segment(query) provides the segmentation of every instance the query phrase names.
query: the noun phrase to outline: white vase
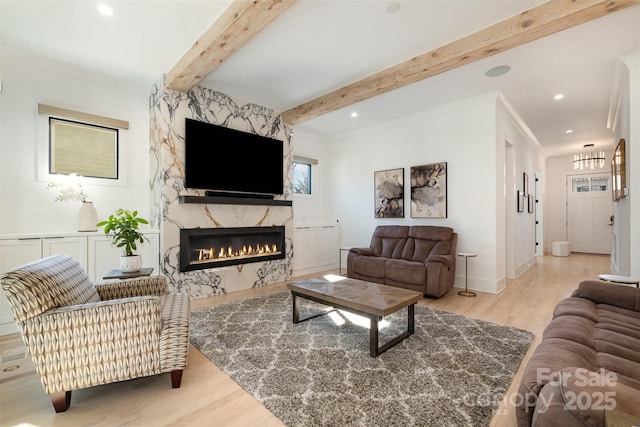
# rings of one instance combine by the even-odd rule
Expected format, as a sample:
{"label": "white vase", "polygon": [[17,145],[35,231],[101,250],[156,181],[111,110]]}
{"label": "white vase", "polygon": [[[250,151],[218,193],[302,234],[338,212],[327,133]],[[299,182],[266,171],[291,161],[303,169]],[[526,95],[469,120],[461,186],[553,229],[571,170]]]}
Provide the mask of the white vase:
{"label": "white vase", "polygon": [[78,220],[78,231],[84,232],[91,231],[97,231],[97,227],[96,225],[98,221],[97,217],[97,213],[95,208],[92,202],[82,202],[79,213]]}
{"label": "white vase", "polygon": [[135,272],[139,271],[141,267],[141,255],[131,255],[129,256],[120,256],[120,265],[121,269],[124,273],[128,273]]}

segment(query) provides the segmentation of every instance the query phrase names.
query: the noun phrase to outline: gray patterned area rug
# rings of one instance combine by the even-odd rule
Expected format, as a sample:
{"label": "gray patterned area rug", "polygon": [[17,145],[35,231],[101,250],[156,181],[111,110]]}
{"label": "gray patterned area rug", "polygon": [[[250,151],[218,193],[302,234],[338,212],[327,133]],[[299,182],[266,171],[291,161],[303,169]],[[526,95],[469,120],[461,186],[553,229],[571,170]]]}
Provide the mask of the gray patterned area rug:
{"label": "gray patterned area rug", "polygon": [[[294,325],[292,321],[292,301],[288,291],[194,311],[191,318],[191,343],[215,364],[288,426],[488,426],[533,338],[533,333],[416,305],[414,334],[376,358],[369,357],[369,331],[350,313],[336,312]],[[380,329],[380,344],[400,333],[406,326],[406,308],[386,318]],[[301,316],[325,310],[325,306],[299,299]]]}

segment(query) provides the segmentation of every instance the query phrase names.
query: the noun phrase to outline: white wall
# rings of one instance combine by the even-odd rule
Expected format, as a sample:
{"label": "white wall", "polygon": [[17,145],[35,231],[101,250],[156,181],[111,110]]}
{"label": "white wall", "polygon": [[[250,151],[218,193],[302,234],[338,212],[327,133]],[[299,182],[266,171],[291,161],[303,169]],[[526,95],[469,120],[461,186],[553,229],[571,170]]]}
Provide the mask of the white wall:
{"label": "white wall", "polygon": [[640,277],[640,195],[632,193],[639,190],[640,176],[640,120],[637,119],[640,117],[640,52],[633,54],[623,59],[629,68],[629,85],[630,101],[628,117],[630,122],[629,131],[627,182],[629,197],[629,208],[630,264],[629,273],[623,273],[632,275],[634,277]]}
{"label": "white wall", "polygon": [[640,52],[637,52],[633,55],[623,58],[629,69],[629,92],[630,94],[628,118],[629,122],[629,146],[627,177],[627,186],[629,189],[629,273],[623,273],[632,275],[634,277],[640,277],[640,195],[634,193],[634,191],[639,191],[638,184],[640,181],[640,120],[637,119],[640,117]]}
{"label": "white wall", "polygon": [[332,193],[328,187],[329,183],[328,177],[331,163],[334,161],[327,156],[327,141],[313,134],[298,130],[296,130],[293,135],[291,140],[293,155],[301,156],[311,158],[318,160],[318,165],[312,165],[312,195],[307,195],[293,194],[294,225],[337,225],[337,218],[330,217],[327,208]]}
{"label": "white wall", "polygon": [[3,52],[1,73],[2,79],[2,91],[0,95],[1,120],[0,165],[0,233],[5,234],[60,231],[76,231],[80,202],[55,202],[57,193],[47,188],[47,182],[38,180],[38,163],[38,149],[47,147],[47,118],[37,113],[37,104],[42,103],[70,109],[129,121],[130,129],[120,131],[120,160],[126,164],[123,171],[126,180],[123,186],[83,184],[97,210],[99,218],[104,218],[117,208],[138,209],[141,216],[149,218],[149,163],[148,159],[149,137],[148,99],[150,88],[133,88],[120,82],[110,81],[97,73],[67,69],[32,60],[13,53]]}
{"label": "white wall", "polygon": [[619,201],[614,202],[614,224],[613,228],[614,240],[611,268],[613,273],[640,277],[640,197],[633,193],[639,189],[634,187],[640,180],[640,123],[637,119],[640,115],[640,52],[621,58],[616,70],[618,79],[612,99],[613,125],[616,143],[621,139],[625,139],[626,157],[626,184],[628,191],[628,195]]}
{"label": "white wall", "polygon": [[[536,243],[535,226],[535,207],[533,212],[529,212],[526,196],[522,212],[517,212],[517,202],[516,191],[524,191],[524,174],[527,174],[528,187],[527,194],[535,195],[535,180],[536,172],[544,176],[544,165],[538,142],[527,126],[504,97],[498,96],[496,132],[497,156],[503,159],[497,163],[503,167],[497,173],[498,178],[496,191],[497,195],[504,194],[503,198],[497,197],[497,216],[499,220],[497,226],[497,239],[504,242],[504,252],[497,254],[498,270],[504,269],[506,279],[513,279],[518,277],[535,263]],[[500,156],[500,150],[505,150],[504,155]],[[499,265],[501,261],[505,261],[503,265]]]}
{"label": "white wall", "polygon": [[547,175],[546,173],[545,192],[546,196],[544,214],[546,221],[544,234],[545,238],[544,253],[551,253],[553,241],[567,241],[566,215],[567,211],[566,204],[566,176],[574,171],[573,166],[573,155],[566,156],[557,156],[548,158],[546,163]]}

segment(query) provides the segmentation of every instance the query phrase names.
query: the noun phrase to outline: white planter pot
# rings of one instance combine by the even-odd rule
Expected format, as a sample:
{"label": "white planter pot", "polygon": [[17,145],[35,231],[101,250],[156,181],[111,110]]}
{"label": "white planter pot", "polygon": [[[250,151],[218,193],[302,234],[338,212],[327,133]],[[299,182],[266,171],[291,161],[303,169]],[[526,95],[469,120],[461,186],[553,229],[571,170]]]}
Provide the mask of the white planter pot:
{"label": "white planter pot", "polygon": [[141,255],[133,255],[131,256],[120,256],[120,266],[122,271],[126,273],[136,272],[140,270],[141,266]]}
{"label": "white planter pot", "polygon": [[97,217],[97,213],[95,208],[92,202],[82,202],[79,212],[78,221],[78,231],[84,232],[91,231],[97,231],[97,227],[96,225],[98,221]]}

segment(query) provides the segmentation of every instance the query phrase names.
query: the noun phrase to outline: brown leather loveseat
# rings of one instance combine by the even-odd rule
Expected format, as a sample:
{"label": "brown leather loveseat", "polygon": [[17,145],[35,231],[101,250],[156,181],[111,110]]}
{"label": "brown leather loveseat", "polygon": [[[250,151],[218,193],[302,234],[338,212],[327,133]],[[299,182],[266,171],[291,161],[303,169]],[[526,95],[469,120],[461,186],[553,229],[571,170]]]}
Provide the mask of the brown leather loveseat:
{"label": "brown leather loveseat", "polygon": [[452,228],[436,226],[376,226],[369,248],[350,248],[347,260],[347,273],[348,277],[422,292],[425,296],[440,297],[450,290],[454,283],[457,239],[457,235]]}

